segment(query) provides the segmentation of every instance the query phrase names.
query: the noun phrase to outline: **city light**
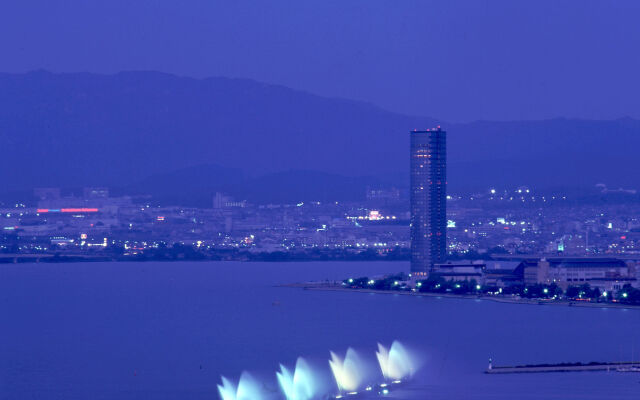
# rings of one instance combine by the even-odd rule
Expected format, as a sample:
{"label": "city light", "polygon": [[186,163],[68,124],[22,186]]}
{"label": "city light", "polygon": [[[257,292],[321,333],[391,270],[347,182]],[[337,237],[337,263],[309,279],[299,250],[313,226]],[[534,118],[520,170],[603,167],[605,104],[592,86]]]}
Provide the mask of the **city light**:
{"label": "city light", "polygon": [[48,209],[41,208],[37,209],[38,214],[39,213],[55,213],[59,212],[64,213],[94,213],[99,211],[99,209],[97,208],[70,208],[52,209]]}

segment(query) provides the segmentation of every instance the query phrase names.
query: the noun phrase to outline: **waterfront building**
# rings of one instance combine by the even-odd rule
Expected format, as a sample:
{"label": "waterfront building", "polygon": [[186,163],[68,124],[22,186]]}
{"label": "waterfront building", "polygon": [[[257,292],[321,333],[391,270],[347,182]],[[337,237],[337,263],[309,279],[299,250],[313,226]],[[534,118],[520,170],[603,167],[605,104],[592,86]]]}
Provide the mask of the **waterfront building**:
{"label": "waterfront building", "polygon": [[524,275],[524,265],[520,262],[506,262],[502,261],[498,262],[494,261],[489,263],[483,273],[483,278],[481,282],[483,286],[495,288],[503,288],[513,286],[518,286],[523,283]]}
{"label": "waterfront building", "polygon": [[469,282],[474,281],[481,283],[484,272],[486,268],[486,264],[483,262],[461,262],[453,263],[449,262],[444,264],[435,264],[429,273],[433,276],[437,276],[447,281],[452,281],[456,282],[465,281]]}
{"label": "waterfront building", "polygon": [[444,262],[446,254],[446,229],[447,225],[446,204],[446,132],[438,128],[410,132],[410,197],[411,229],[411,272],[414,277],[427,276],[435,264]]}
{"label": "waterfront building", "polygon": [[616,258],[544,258],[537,260],[524,260],[524,285],[556,283],[565,290],[569,286],[579,286],[587,283],[592,286],[607,290],[619,290],[626,282],[636,287],[637,283],[632,264]]}

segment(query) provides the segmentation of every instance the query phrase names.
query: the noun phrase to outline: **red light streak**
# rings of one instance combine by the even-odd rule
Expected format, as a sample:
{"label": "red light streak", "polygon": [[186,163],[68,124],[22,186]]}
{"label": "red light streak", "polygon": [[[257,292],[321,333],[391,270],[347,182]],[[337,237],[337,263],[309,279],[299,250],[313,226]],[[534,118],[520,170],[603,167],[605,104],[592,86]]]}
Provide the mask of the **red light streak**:
{"label": "red light streak", "polygon": [[97,212],[100,210],[97,208],[64,208],[60,209],[56,209],[54,210],[46,209],[37,209],[37,213],[61,212],[64,213],[88,213]]}

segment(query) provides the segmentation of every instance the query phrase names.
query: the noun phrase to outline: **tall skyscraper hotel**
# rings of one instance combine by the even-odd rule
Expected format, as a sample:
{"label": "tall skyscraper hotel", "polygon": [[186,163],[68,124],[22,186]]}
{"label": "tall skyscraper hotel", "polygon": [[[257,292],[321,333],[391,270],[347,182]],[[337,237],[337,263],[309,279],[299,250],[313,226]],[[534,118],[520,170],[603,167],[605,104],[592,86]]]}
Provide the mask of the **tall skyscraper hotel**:
{"label": "tall skyscraper hotel", "polygon": [[446,207],[446,132],[438,128],[410,131],[410,199],[411,221],[411,272],[413,276],[427,276],[434,264],[445,262],[446,252],[446,230],[447,226]]}

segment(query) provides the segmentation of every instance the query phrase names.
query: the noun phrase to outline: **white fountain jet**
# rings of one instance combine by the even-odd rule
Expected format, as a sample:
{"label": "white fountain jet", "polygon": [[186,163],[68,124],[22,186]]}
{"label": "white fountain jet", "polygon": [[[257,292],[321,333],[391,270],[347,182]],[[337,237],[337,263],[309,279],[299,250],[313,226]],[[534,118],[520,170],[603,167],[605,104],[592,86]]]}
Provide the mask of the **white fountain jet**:
{"label": "white fountain jet", "polygon": [[378,352],[376,353],[380,368],[385,379],[389,381],[399,381],[412,376],[415,371],[415,363],[404,346],[399,341],[394,341],[389,350],[379,343],[378,344]]}
{"label": "white fountain jet", "polygon": [[331,356],[329,363],[338,387],[341,392],[354,392],[359,389],[362,379],[361,370],[362,372],[362,365],[356,352],[352,348],[348,348],[344,360],[333,352],[330,352]]}
{"label": "white fountain jet", "polygon": [[259,400],[264,399],[260,389],[260,385],[246,372],[242,372],[241,376],[237,387],[229,380],[223,376],[221,378],[222,384],[217,385],[221,400]]}
{"label": "white fountain jet", "polygon": [[233,383],[223,376],[221,378],[222,384],[217,385],[221,400],[235,400],[237,397],[237,388]]}
{"label": "white fountain jet", "polygon": [[276,372],[277,378],[280,386],[285,396],[286,400],[309,400],[315,397],[316,389],[316,385],[310,368],[306,362],[302,357],[298,357],[293,375],[285,366],[280,365],[280,372]]}

